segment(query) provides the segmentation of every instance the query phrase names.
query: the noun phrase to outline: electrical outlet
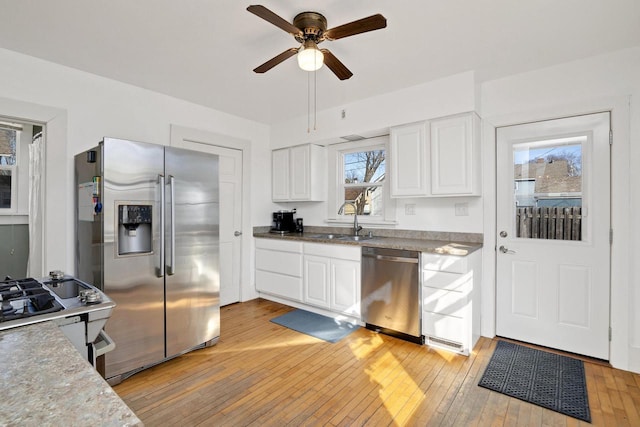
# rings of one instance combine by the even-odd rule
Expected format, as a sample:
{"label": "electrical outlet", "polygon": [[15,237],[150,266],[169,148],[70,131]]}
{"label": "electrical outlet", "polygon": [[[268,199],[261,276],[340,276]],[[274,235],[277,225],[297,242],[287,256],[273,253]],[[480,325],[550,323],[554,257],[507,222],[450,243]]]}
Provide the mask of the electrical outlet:
{"label": "electrical outlet", "polygon": [[468,216],[468,204],[466,203],[457,203],[454,205],[455,211],[455,215],[458,216]]}
{"label": "electrical outlet", "polygon": [[406,204],[405,207],[405,215],[415,215],[415,204]]}

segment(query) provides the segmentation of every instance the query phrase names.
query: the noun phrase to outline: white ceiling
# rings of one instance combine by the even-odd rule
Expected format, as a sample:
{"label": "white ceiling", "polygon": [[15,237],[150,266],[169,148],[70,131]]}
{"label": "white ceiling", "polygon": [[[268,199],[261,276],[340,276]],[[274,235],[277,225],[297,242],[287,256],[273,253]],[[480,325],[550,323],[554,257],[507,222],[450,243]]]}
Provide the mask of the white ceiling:
{"label": "white ceiling", "polygon": [[46,0],[0,0],[0,47],[8,49],[187,100],[222,111],[268,124],[307,113],[307,73],[298,68],[294,57],[261,75],[253,73],[252,69],[297,43],[287,33],[246,11],[248,4],[262,4],[290,22],[298,12],[313,10],[325,14],[330,28],[377,13],[387,17],[388,28],[324,43],[354,74],[350,80],[340,81],[325,67],[317,72],[318,106],[320,110],[469,70],[476,70],[479,82],[633,46],[640,46],[640,0],[306,0]]}

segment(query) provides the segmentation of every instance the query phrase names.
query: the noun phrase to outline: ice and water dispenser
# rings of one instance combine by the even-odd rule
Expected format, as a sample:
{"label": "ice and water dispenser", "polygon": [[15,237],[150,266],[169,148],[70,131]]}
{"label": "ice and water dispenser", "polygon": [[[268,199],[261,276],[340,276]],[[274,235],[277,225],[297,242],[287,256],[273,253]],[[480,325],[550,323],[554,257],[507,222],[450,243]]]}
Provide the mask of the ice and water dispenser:
{"label": "ice and water dispenser", "polygon": [[133,205],[129,204],[122,204],[118,206],[118,255],[122,255],[143,254],[152,252],[152,204],[137,204]]}

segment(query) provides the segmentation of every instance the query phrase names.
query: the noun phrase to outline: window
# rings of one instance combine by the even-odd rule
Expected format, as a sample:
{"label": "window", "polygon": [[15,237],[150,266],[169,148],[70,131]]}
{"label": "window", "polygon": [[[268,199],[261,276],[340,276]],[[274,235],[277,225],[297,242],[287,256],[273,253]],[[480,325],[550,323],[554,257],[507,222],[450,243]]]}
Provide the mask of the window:
{"label": "window", "polygon": [[514,189],[516,237],[525,238],[567,240],[582,240],[583,164],[583,143],[586,143],[586,137],[580,136],[547,141],[518,143],[513,145]]}
{"label": "window", "polygon": [[5,128],[0,123],[0,212],[5,212],[14,211],[16,207],[16,167],[18,160],[17,146],[18,136],[18,131],[11,128]]}
{"label": "window", "polygon": [[[335,177],[335,186],[330,187],[329,219],[340,221],[352,221],[353,215],[357,213],[359,221],[363,223],[380,223],[389,220],[393,214],[392,203],[388,194],[388,186],[386,182],[386,161],[388,137],[384,136],[347,143],[336,144],[329,147],[330,157],[334,159],[334,163],[330,169],[330,176]],[[340,210],[341,205],[345,207]]]}

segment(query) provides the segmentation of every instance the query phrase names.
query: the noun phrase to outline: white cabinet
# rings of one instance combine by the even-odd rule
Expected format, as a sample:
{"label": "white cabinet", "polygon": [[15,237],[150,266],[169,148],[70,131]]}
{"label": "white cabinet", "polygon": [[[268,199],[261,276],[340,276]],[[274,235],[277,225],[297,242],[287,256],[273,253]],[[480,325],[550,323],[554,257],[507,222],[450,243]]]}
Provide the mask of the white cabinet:
{"label": "white cabinet", "polygon": [[456,195],[465,196],[480,195],[481,180],[480,171],[480,122],[478,117],[474,112],[462,115],[438,119],[430,121],[430,160],[431,169],[430,179],[432,196],[449,196]]}
{"label": "white cabinet", "polygon": [[256,271],[256,289],[261,292],[296,301],[303,301],[302,286],[303,265],[302,260],[302,242],[290,241],[282,241],[271,239],[256,239],[255,267]]}
{"label": "white cabinet", "polygon": [[321,201],[326,200],[327,184],[326,173],[327,167],[326,148],[319,145],[307,144],[272,151],[272,198],[273,202],[294,201]]}
{"label": "white cabinet", "polygon": [[359,246],[352,246],[328,244],[304,243],[303,251],[304,255],[304,303],[324,308],[339,313],[360,318],[360,268],[361,250]]}
{"label": "white cabinet", "polygon": [[422,253],[422,333],[425,337],[426,344],[454,351],[466,355],[472,350],[480,335],[480,320],[479,287],[481,276],[481,251],[476,251],[464,257],[426,253]]}
{"label": "white cabinet", "polygon": [[427,172],[428,168],[427,163],[427,128],[425,122],[412,124],[391,128],[390,133],[390,156],[392,174],[391,179],[391,197],[407,197],[424,196],[428,194]]}
{"label": "white cabinet", "polygon": [[395,127],[390,129],[390,151],[389,155],[390,167],[391,197],[432,197],[475,196],[480,195],[481,182],[480,167],[480,119],[474,112],[442,118]]}
{"label": "white cabinet", "polygon": [[290,200],[290,191],[289,187],[290,181],[290,166],[289,168],[290,160],[290,149],[272,150],[272,201],[286,200]]}
{"label": "white cabinet", "polygon": [[329,309],[331,306],[330,295],[330,275],[331,263],[330,258],[304,254],[304,273],[303,277],[304,302],[313,305]]}

